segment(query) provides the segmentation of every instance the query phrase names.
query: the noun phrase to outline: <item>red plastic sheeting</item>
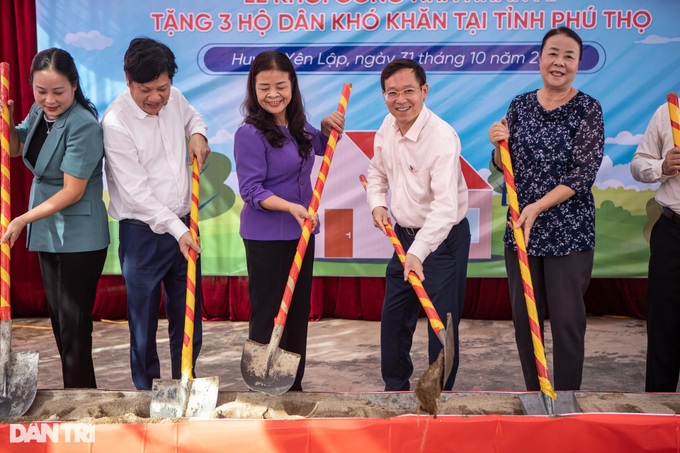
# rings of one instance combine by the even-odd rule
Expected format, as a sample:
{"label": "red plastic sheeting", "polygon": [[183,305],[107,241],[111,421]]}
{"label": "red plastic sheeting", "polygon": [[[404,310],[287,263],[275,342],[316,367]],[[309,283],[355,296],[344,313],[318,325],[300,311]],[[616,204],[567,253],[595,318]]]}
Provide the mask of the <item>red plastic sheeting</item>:
{"label": "red plastic sheeting", "polygon": [[680,417],[671,415],[625,414],[581,414],[553,418],[532,416],[440,416],[436,418],[424,416],[405,416],[387,419],[226,420],[185,421],[177,423],[92,425],[43,422],[26,425],[0,425],[0,452],[23,453],[124,453],[273,452],[317,453],[366,452],[376,453],[451,452],[499,453],[536,452],[635,452],[646,451],[680,452],[679,428]]}

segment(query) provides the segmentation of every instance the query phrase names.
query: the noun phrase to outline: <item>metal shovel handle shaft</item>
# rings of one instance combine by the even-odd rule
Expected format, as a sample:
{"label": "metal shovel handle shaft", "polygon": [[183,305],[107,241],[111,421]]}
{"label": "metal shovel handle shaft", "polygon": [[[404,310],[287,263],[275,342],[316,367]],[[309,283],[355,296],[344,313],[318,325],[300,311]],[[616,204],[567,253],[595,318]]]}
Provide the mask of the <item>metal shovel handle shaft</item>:
{"label": "metal shovel handle shaft", "polygon": [[519,206],[511,160],[507,141],[503,139],[500,143],[500,150],[508,197],[510,214],[513,225],[512,229],[515,240],[528,315],[536,365],[538,374],[540,390],[555,400],[556,396],[550,382],[545,354],[536,305],[525,240],[522,228],[515,228],[514,224],[519,220]]}
{"label": "metal shovel handle shaft", "polygon": [[[304,223],[302,230],[302,234],[298,243],[295,256],[290,271],[278,313],[274,321],[275,325],[285,326],[287,315],[292,298],[311,234],[313,222],[307,218]],[[337,130],[333,129],[328,140],[320,170],[316,182],[308,210],[312,216],[316,215],[320,200],[338,139],[339,133]],[[341,113],[345,113],[346,108],[351,91],[351,84],[345,82],[342,92],[339,104],[337,110]]]}
{"label": "metal shovel handle shaft", "polygon": [[[1,153],[0,162],[0,187],[1,191],[0,204],[0,236],[4,235],[9,225],[11,216],[10,204],[10,116],[8,104],[9,98],[9,64],[3,61],[0,65],[0,97],[4,106],[1,113],[0,128]],[[10,243],[2,243],[0,247],[0,320],[11,320],[10,287]]]}
{"label": "metal shovel handle shaft", "polygon": [[[197,252],[191,247],[188,252],[189,256],[187,266],[187,285],[185,309],[184,334],[181,361],[181,372],[184,379],[193,379],[193,341],[197,282]],[[195,157],[192,163],[192,182],[190,216],[190,231],[193,241],[197,242],[198,234],[199,187],[200,177],[197,160]]]}
{"label": "metal shovel handle shaft", "polygon": [[[444,346],[445,344],[445,327],[437,313],[418,276],[412,270],[408,276],[408,280],[414,289],[423,308],[428,318],[430,325]],[[392,226],[388,224],[385,227],[386,232],[401,263],[405,266],[406,253]],[[364,175],[360,175],[360,180],[365,190],[367,185],[367,180]]]}

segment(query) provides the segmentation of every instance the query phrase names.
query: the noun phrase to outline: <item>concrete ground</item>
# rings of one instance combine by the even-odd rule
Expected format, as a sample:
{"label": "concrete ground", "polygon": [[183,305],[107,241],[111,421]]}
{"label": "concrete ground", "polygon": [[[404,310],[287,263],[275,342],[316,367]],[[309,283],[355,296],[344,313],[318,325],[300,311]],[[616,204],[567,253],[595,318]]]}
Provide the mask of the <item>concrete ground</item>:
{"label": "concrete ground", "polygon": [[[379,322],[336,319],[324,319],[310,324],[306,373],[303,382],[304,390],[312,392],[375,392],[384,389],[380,373]],[[644,320],[610,317],[588,317],[586,352],[582,391],[635,393],[644,391],[646,336]],[[454,391],[524,391],[523,380],[515,347],[512,321],[464,320],[460,325],[461,359]],[[213,321],[204,323],[204,344],[196,370],[198,376],[219,376],[221,391],[238,392],[249,390],[241,378],[240,368],[241,352],[247,336],[248,322]],[[129,345],[128,328],[126,322],[96,322],[93,335],[96,375],[99,388],[106,390],[134,390],[129,371]],[[12,335],[12,351],[38,350],[40,354],[38,389],[63,389],[59,357],[48,319],[42,318],[14,319]],[[412,352],[415,369],[411,384],[412,390],[426,367],[426,318],[419,320]],[[160,321],[158,341],[164,379],[169,377],[169,354],[165,320]],[[551,344],[548,324],[546,328],[546,350],[550,370]]]}

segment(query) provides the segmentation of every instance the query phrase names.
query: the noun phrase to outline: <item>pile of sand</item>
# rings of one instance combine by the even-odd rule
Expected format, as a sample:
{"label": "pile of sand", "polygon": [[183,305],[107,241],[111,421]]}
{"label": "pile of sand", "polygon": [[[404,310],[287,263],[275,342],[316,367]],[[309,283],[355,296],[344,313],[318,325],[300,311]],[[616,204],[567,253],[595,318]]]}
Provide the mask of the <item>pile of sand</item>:
{"label": "pile of sand", "polygon": [[[417,413],[418,404],[414,392],[335,393],[289,392],[277,398],[257,392],[220,392],[214,418],[259,419],[290,419],[313,418],[386,418]],[[151,419],[149,415],[151,393],[91,390],[39,390],[32,406],[23,417],[4,421],[4,423],[28,423],[36,421],[76,421],[84,423],[153,423],[174,422],[178,419]],[[637,413],[680,414],[680,394],[640,394],[575,392],[576,400],[582,412]],[[440,398],[439,415],[523,415],[518,393],[492,392],[443,392]]]}

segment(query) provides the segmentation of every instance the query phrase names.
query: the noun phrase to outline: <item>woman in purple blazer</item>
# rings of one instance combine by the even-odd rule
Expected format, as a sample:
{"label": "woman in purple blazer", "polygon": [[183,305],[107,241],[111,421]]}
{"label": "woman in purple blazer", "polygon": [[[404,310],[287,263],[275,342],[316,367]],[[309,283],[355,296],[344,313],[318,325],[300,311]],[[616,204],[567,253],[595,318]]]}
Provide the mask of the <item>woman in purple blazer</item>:
{"label": "woman in purple blazer", "polygon": [[[234,153],[240,194],[244,203],[241,215],[240,234],[244,241],[249,281],[249,293],[251,308],[249,327],[249,339],[264,344],[269,342],[290,269],[305,220],[312,219],[314,232],[318,233],[318,217],[312,217],[307,211],[312,195],[311,173],[314,161],[313,155],[322,156],[332,128],[342,132],[344,125],[344,116],[336,111],[322,119],[320,132],[307,121],[295,70],[287,55],[277,51],[266,51],[259,54],[252,63],[248,77],[247,95],[242,107],[246,119],[235,135]],[[291,390],[300,392],[304,372],[314,253],[314,235],[311,235],[298,278],[280,345],[285,350],[299,354],[301,358],[296,378]]]}

